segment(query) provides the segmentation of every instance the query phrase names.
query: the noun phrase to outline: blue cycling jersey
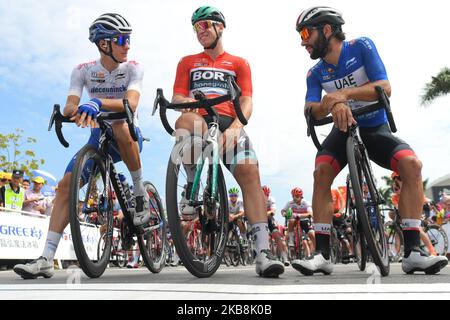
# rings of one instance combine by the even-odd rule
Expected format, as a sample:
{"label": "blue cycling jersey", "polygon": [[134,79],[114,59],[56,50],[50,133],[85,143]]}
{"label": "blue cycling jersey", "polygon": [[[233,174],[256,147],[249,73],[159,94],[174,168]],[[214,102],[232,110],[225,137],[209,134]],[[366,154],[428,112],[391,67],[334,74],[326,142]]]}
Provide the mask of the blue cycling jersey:
{"label": "blue cycling jersey", "polygon": [[[322,98],[322,89],[329,93],[349,87],[359,87],[371,82],[388,79],[384,65],[373,42],[368,38],[363,37],[348,42],[344,41],[341,53],[339,59],[338,65],[330,64],[321,59],[308,73],[307,78],[307,87],[306,102],[320,102]],[[375,127],[387,122],[386,115],[383,109],[356,118],[359,127]],[[353,110],[375,102],[359,101],[352,100],[347,103]]]}

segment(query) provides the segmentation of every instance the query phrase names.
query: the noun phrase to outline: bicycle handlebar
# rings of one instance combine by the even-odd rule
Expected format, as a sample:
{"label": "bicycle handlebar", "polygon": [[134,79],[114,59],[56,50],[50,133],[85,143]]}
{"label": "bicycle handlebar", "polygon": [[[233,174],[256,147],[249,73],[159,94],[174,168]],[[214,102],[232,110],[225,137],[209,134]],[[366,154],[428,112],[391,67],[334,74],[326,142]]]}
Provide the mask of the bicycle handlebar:
{"label": "bicycle handlebar", "polygon": [[[121,120],[125,119],[128,125],[130,134],[133,140],[136,141],[138,140],[135,129],[134,120],[134,114],[129,104],[128,99],[123,99],[123,103],[125,111],[124,112],[101,114],[99,115],[96,120],[99,124],[101,124],[108,120]],[[68,123],[75,122],[70,120],[70,117],[63,116],[60,110],[60,105],[55,103],[49,122],[48,131],[50,131],[54,123],[55,125],[55,129],[58,139],[63,146],[67,148],[69,144],[65,139],[62,130],[62,123],[66,122]]]}
{"label": "bicycle handlebar", "polygon": [[186,109],[204,109],[212,116],[218,116],[213,106],[228,101],[233,101],[234,109],[239,120],[243,125],[247,125],[248,122],[242,112],[239,99],[241,95],[241,90],[232,76],[228,76],[227,82],[230,93],[218,97],[207,99],[204,96],[196,95],[196,99],[200,101],[184,103],[171,103],[164,97],[162,88],[158,88],[153,108],[152,115],[154,115],[159,105],[160,109],[160,118],[165,129],[171,136],[175,130],[170,125],[167,119],[166,113],[167,109],[179,110]]}
{"label": "bicycle handlebar", "polygon": [[[365,106],[352,111],[353,117],[357,117],[367,113],[373,112],[380,109],[385,109],[387,117],[390,128],[393,133],[397,132],[397,128],[394,120],[390,105],[389,99],[386,93],[382,87],[376,86],[375,88],[379,96],[379,99],[377,103]],[[312,114],[312,108],[310,108],[308,113],[306,117],[307,119],[307,136],[311,136],[311,138],[318,151],[322,151],[322,146],[319,141],[316,134],[314,126],[320,126],[328,124],[333,122],[332,116],[328,116],[322,119],[318,120],[315,119]]]}

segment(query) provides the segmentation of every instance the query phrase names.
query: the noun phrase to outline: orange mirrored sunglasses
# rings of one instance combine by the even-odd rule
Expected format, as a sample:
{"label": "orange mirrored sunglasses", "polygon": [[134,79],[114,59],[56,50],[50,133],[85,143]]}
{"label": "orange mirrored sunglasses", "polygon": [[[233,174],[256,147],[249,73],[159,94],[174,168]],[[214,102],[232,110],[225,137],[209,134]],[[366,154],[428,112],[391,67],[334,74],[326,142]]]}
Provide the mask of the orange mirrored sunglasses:
{"label": "orange mirrored sunglasses", "polygon": [[217,24],[217,22],[216,21],[208,20],[197,21],[193,26],[194,30],[197,33],[205,30],[214,25],[212,24]]}
{"label": "orange mirrored sunglasses", "polygon": [[305,41],[309,39],[312,33],[312,30],[320,28],[318,27],[303,27],[299,32],[300,36],[303,41]]}

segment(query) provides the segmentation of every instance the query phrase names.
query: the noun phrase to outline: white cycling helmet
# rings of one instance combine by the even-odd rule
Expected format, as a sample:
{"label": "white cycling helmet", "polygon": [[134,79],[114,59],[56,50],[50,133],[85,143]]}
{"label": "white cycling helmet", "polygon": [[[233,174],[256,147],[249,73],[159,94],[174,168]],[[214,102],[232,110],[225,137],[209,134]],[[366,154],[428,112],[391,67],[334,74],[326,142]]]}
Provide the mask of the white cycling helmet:
{"label": "white cycling helmet", "polygon": [[327,23],[332,25],[336,25],[341,26],[339,25],[345,24],[342,14],[339,10],[329,7],[323,6],[316,6],[305,10],[301,13],[297,20],[296,25],[296,30],[299,31],[305,26],[315,26],[321,24],[325,24]]}

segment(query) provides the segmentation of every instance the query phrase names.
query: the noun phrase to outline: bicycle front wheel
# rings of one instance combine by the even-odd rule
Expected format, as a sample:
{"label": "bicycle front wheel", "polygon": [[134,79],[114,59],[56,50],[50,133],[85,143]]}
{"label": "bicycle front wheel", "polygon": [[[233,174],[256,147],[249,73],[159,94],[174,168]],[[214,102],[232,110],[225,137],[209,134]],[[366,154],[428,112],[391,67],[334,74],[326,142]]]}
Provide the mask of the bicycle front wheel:
{"label": "bicycle front wheel", "polygon": [[[177,252],[183,264],[190,273],[199,278],[209,277],[214,274],[219,267],[222,260],[227,238],[228,204],[225,181],[219,164],[214,164],[206,157],[202,165],[193,164],[187,160],[190,156],[189,152],[196,138],[190,137],[175,146],[168,164],[166,179],[166,203],[169,225]],[[193,227],[200,242],[193,245],[201,247],[191,250],[187,237]],[[212,195],[213,181],[213,165],[217,165],[217,175],[216,179],[217,187],[215,199]],[[195,186],[188,178],[197,173],[197,178]],[[191,187],[195,188],[194,199],[191,199]],[[189,151],[184,154],[185,150]]]}
{"label": "bicycle front wheel", "polygon": [[362,154],[366,149],[360,149],[358,144],[350,136],[347,140],[346,149],[352,188],[355,200],[355,205],[357,212],[359,221],[362,227],[364,237],[372,257],[375,263],[378,267],[382,276],[387,276],[390,270],[389,261],[388,246],[384,228],[384,218],[381,213],[380,204],[378,198],[378,192],[371,173],[369,159]]}
{"label": "bicycle front wheel", "polygon": [[[96,278],[102,275],[106,268],[110,260],[113,230],[113,206],[111,194],[113,190],[110,181],[106,179],[104,160],[97,150],[91,146],[87,145],[80,150],[77,156],[71,177],[70,185],[69,206],[69,217],[73,243],[76,255],[82,269],[87,276],[92,278]],[[99,227],[106,224],[106,231],[104,237],[100,242],[100,236]]]}
{"label": "bicycle front wheel", "polygon": [[166,238],[166,226],[167,224],[161,200],[156,188],[152,183],[145,181],[144,186],[149,196],[151,220],[148,227],[143,234],[138,235],[138,243],[143,260],[148,269],[153,273],[159,273],[165,267],[166,247],[167,243]]}

